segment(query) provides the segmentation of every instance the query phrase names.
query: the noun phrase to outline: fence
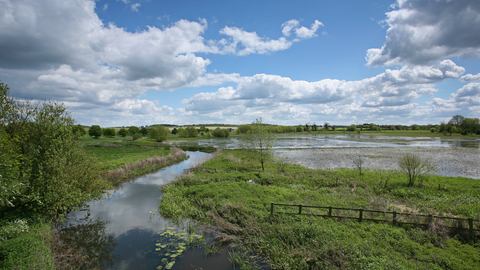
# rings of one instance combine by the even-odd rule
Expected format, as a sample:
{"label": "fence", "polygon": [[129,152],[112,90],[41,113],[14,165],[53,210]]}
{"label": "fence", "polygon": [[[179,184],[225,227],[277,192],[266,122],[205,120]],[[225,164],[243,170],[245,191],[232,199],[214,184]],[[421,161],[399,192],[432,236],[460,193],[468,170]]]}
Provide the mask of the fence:
{"label": "fence", "polygon": [[[480,220],[469,218],[445,217],[430,215],[425,215],[413,213],[407,213],[392,211],[384,211],[364,209],[331,207],[306,205],[298,204],[291,204],[271,203],[271,216],[275,213],[284,214],[309,215],[328,218],[336,218],[355,219],[361,222],[365,220],[380,222],[389,222],[395,225],[405,224],[407,225],[424,226],[428,227],[435,223],[447,228],[452,229],[468,230],[469,237],[473,237],[475,232],[480,230]],[[298,207],[298,212],[274,212],[274,205],[285,207]],[[358,212],[358,214],[352,215],[340,215],[339,211]],[[322,212],[309,210],[311,209],[329,210],[324,215]],[[384,219],[379,219],[378,217],[383,215]],[[388,214],[392,216],[391,218],[387,218]],[[469,224],[466,229],[465,223]],[[476,226],[473,225],[475,221]],[[451,226],[453,222],[454,226]]]}

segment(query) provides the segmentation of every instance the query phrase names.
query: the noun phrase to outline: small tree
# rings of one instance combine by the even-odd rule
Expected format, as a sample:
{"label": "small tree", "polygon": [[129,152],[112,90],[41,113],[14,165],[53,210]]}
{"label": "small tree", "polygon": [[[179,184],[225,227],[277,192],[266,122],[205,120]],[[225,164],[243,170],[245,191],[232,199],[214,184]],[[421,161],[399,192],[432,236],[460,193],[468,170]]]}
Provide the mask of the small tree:
{"label": "small tree", "polygon": [[359,172],[359,175],[362,175],[362,168],[366,160],[365,156],[362,156],[364,155],[357,153],[359,154],[355,154],[352,158],[352,161]]}
{"label": "small tree", "polygon": [[76,125],[72,127],[72,131],[75,135],[77,137],[83,137],[86,133],[85,129],[80,125]]}
{"label": "small tree", "polygon": [[106,137],[115,137],[116,133],[114,128],[105,128],[103,134]]}
{"label": "small tree", "polygon": [[193,127],[194,126],[190,126],[185,129],[188,135],[186,136],[191,137],[197,137],[198,135],[198,130]]}
{"label": "small tree", "polygon": [[140,129],[138,127],[134,126],[130,126],[128,130],[128,133],[131,135],[133,135],[137,133],[140,133]]}
{"label": "small tree", "polygon": [[400,158],[398,162],[399,166],[404,172],[408,176],[409,180],[408,185],[413,186],[417,180],[423,181],[424,176],[434,169],[434,165],[428,160],[422,160],[418,155],[410,153],[406,153]]}
{"label": "small tree", "polygon": [[270,133],[262,121],[262,118],[256,119],[256,121],[252,123],[252,130],[242,137],[242,148],[247,150],[251,152],[252,158],[260,162],[262,167],[262,171],[264,171],[264,166],[265,162],[272,159],[272,149],[276,139],[274,134]]}
{"label": "small tree", "polygon": [[134,141],[141,139],[142,139],[142,135],[139,133],[137,133],[133,135],[132,138]]}
{"label": "small tree", "polygon": [[126,137],[128,133],[128,132],[125,128],[121,128],[118,132],[117,134],[121,136],[122,137]]}
{"label": "small tree", "polygon": [[141,127],[140,132],[140,134],[144,136],[148,135],[148,129],[145,127]]}
{"label": "small tree", "polygon": [[157,142],[161,142],[167,140],[168,136],[170,132],[169,131],[166,127],[162,125],[163,126],[155,126],[150,129],[150,134],[151,138],[155,139]]}
{"label": "small tree", "polygon": [[171,132],[171,134],[176,135],[178,132],[177,128],[173,128]]}
{"label": "small tree", "polygon": [[89,130],[88,132],[90,137],[94,136],[96,140],[97,139],[102,135],[102,130],[99,125],[92,125]]}

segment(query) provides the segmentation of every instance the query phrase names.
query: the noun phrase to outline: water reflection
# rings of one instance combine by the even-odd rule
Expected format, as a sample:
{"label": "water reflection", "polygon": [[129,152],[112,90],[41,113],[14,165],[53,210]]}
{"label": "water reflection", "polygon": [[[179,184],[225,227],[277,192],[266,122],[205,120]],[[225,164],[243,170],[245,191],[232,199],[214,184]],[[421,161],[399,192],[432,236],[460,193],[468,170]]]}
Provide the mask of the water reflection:
{"label": "water reflection", "polygon": [[[480,139],[462,138],[428,137],[410,137],[392,136],[370,135],[353,134],[335,135],[323,135],[319,134],[307,135],[280,135],[277,136],[277,140],[274,149],[300,149],[323,148],[343,148],[350,147],[355,148],[402,147],[444,147],[467,148],[480,148]],[[226,149],[236,149],[240,148],[240,137],[231,137],[220,139],[208,139],[173,141],[169,143],[175,145],[201,146],[205,147],[210,146]]]}
{"label": "water reflection", "polygon": [[[102,200],[98,202],[90,202],[89,211],[77,211],[68,215],[69,220],[62,225],[62,233],[76,235],[72,239],[78,246],[85,247],[85,250],[91,250],[90,258],[97,268],[110,269],[156,269],[162,258],[153,252],[158,239],[158,233],[161,229],[171,225],[169,221],[158,215],[154,219],[150,213],[158,209],[161,192],[160,187],[174,180],[184,169],[188,169],[193,162],[208,154],[199,152],[186,152],[190,156],[188,160],[151,174],[124,185],[116,190],[112,191]],[[210,264],[222,265],[228,262],[229,267],[217,268],[216,269],[231,269],[227,256],[213,257],[208,258]],[[193,252],[187,252],[178,260],[178,265],[186,264],[181,261],[189,261],[188,254],[197,255]],[[171,269],[178,269],[176,266]]]}

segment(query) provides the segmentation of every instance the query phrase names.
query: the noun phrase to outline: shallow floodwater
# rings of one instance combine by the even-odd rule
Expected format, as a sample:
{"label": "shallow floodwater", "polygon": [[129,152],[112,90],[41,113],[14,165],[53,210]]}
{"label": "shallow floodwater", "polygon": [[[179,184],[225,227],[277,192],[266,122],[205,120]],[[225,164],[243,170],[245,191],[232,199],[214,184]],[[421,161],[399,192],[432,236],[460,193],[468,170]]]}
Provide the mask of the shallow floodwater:
{"label": "shallow floodwater", "polygon": [[[397,164],[399,157],[408,152],[417,154],[424,158],[429,159],[437,166],[432,173],[444,176],[461,176],[480,179],[480,139],[472,138],[419,137],[388,136],[353,134],[324,135],[316,134],[314,135],[278,135],[274,148],[276,157],[286,158],[288,162],[297,164],[314,169],[331,169],[344,167],[355,168],[352,159],[355,155],[362,155],[366,157],[364,167],[370,169],[399,169]],[[226,149],[240,149],[240,139],[236,137],[223,139],[204,139],[193,141],[174,141],[169,143],[177,145],[188,145],[211,146]]]}
{"label": "shallow floodwater", "polygon": [[173,253],[166,256],[163,252],[156,251],[157,243],[165,243],[165,239],[168,235],[159,235],[166,231],[178,233],[187,232],[182,227],[176,226],[167,219],[160,216],[157,212],[160,198],[162,194],[160,188],[173,180],[193,163],[208,154],[197,152],[187,152],[189,159],[178,164],[137,179],[113,191],[101,201],[95,202],[90,202],[87,209],[69,214],[68,221],[61,225],[62,234],[71,238],[78,247],[85,249],[92,263],[88,269],[156,269],[161,265],[164,270],[167,263],[174,261],[172,269],[233,269],[228,258],[228,253],[226,249],[217,254],[206,256],[204,248],[187,248],[180,256],[172,257]]}

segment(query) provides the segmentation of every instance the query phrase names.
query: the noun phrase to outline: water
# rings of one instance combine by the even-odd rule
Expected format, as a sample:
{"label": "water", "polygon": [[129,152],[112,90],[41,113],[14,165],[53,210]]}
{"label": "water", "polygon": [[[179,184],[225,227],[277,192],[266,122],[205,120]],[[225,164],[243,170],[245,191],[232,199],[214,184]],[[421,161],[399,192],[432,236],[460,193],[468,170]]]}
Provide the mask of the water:
{"label": "water", "polygon": [[[164,185],[172,181],[195,161],[208,154],[197,152],[186,152],[191,158],[178,164],[140,178],[117,189],[109,192],[109,196],[98,202],[90,202],[87,210],[79,211],[69,214],[67,223],[62,224],[62,234],[74,240],[76,245],[85,249],[92,264],[89,268],[110,269],[155,269],[161,264],[165,270],[165,266],[161,260],[166,257],[154,249],[159,246],[155,245],[165,240],[158,234],[168,228],[172,231],[183,232],[182,228],[173,225],[169,220],[162,217],[157,213],[160,198],[162,194],[160,188]],[[206,256],[203,248],[186,249],[181,256],[175,258],[175,263],[172,269],[233,269],[227,255],[226,248],[218,254]],[[168,255],[168,262],[172,262],[172,258]]]}

